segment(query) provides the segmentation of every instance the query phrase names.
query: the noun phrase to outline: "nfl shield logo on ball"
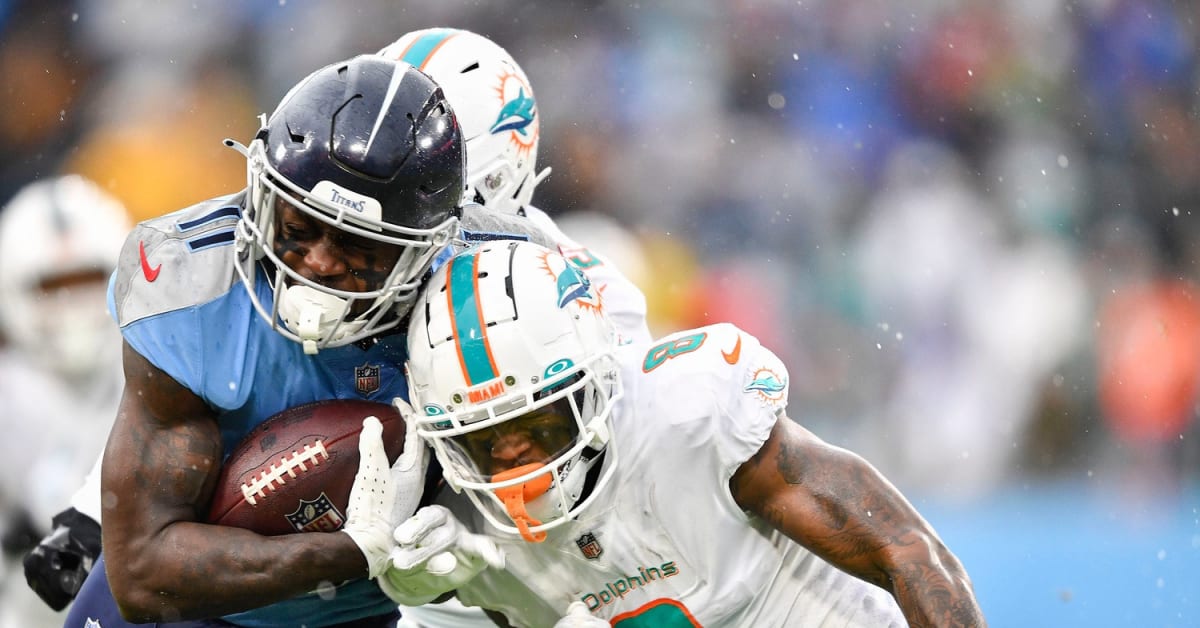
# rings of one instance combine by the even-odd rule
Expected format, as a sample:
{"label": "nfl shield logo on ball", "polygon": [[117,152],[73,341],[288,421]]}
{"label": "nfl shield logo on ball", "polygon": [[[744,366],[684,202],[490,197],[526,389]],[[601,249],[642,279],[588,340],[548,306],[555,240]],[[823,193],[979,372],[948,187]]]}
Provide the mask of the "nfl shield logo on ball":
{"label": "nfl shield logo on ball", "polygon": [[290,523],[298,532],[332,532],[340,529],[344,523],[344,517],[337,510],[323,492],[315,501],[301,500],[298,509],[287,516]]}
{"label": "nfl shield logo on ball", "polygon": [[365,365],[355,367],[355,375],[356,389],[358,393],[365,396],[376,392],[380,387],[380,365],[363,364]]}
{"label": "nfl shield logo on ball", "polygon": [[603,549],[596,538],[594,534],[589,532],[584,534],[576,540],[577,545],[586,559],[598,559],[603,552]]}

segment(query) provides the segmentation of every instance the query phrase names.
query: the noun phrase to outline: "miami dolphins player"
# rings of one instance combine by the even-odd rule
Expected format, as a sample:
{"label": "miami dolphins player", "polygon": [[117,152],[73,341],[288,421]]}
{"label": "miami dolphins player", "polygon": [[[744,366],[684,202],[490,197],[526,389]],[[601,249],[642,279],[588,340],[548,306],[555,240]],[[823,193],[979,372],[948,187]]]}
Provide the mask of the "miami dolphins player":
{"label": "miami dolphins player", "polygon": [[[323,67],[295,85],[246,148],[248,189],[141,223],[129,235],[110,285],[109,307],[124,336],[125,393],[107,446],[102,471],[103,555],[72,606],[66,625],[120,626],[135,622],[179,622],[192,626],[393,626],[399,617],[395,606],[370,579],[385,569],[392,529],[414,510],[425,482],[423,448],[410,441],[394,467],[364,465],[356,481],[341,532],[263,537],[246,530],[208,525],[201,521],[223,457],[257,424],[283,409],[324,398],[387,400],[408,394],[399,364],[404,354],[402,320],[436,254],[456,236],[463,208],[464,162],[460,130],[437,85],[415,69],[371,54]],[[362,451],[379,455],[382,445],[376,423],[363,428]]]}
{"label": "miami dolphins player", "polygon": [[531,204],[536,186],[550,174],[550,169],[536,170],[536,163],[541,134],[541,117],[532,86],[522,68],[503,47],[483,36],[464,29],[430,28],[407,33],[379,52],[382,56],[407,62],[430,76],[442,88],[461,125],[467,152],[469,193],[474,201],[499,214],[526,216],[554,242],[554,248],[587,273],[590,280],[602,292],[623,340],[639,342],[651,339],[646,320],[646,297],[607,257],[568,237],[545,212]]}
{"label": "miami dolphins player", "polygon": [[502,555],[504,569],[485,567],[471,580],[454,583],[461,602],[498,611],[514,626],[904,626],[983,626],[984,620],[963,566],[903,496],[864,459],[824,442],[786,415],[789,375],[781,361],[751,335],[726,323],[672,334],[656,342],[619,346],[603,304],[586,278],[566,259],[533,243],[499,242],[479,246],[454,257],[426,284],[409,325],[410,404],[396,403],[433,448],[452,488],[406,523],[408,541],[393,551],[392,564],[415,562],[441,551],[479,547],[481,538]]}
{"label": "miami dolphins player", "polygon": [[[380,51],[379,55],[409,63],[432,77],[442,88],[462,127],[467,153],[469,193],[475,201],[498,214],[526,216],[553,240],[555,249],[585,271],[602,296],[624,342],[643,342],[651,339],[646,320],[646,300],[642,293],[608,258],[569,238],[545,212],[531,204],[536,187],[551,171],[535,169],[541,134],[541,119],[533,88],[522,68],[504,48],[480,34],[456,28],[428,28],[407,33]],[[465,610],[454,599],[417,608],[406,604],[404,626],[438,627],[493,626],[477,609]]]}

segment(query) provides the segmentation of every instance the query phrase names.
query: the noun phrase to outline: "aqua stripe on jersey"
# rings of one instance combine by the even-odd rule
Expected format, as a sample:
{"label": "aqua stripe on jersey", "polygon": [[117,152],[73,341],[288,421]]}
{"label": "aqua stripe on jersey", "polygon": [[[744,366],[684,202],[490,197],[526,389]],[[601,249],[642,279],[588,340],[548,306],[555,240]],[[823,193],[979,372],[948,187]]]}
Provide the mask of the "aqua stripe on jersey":
{"label": "aqua stripe on jersey", "polygon": [[468,385],[473,386],[494,379],[497,375],[491,359],[481,312],[475,289],[477,255],[462,255],[451,260],[450,264],[448,290],[453,327],[458,347],[460,361]]}
{"label": "aqua stripe on jersey", "polygon": [[421,36],[408,47],[400,59],[421,70],[436,49],[446,40],[460,32],[454,29],[438,29]]}

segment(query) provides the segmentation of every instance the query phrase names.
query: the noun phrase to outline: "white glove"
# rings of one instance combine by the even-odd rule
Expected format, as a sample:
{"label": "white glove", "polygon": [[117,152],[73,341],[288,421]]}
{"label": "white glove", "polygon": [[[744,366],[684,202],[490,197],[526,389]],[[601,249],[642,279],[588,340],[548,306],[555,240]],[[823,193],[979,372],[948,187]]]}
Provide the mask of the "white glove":
{"label": "white glove", "polygon": [[369,577],[376,577],[386,568],[389,553],[393,546],[392,538],[396,491],[390,472],[382,437],[382,425],[375,416],[364,418],[359,440],[360,463],[349,496],[347,510],[347,520],[342,530],[352,538],[366,559]]}
{"label": "white glove", "polygon": [[454,590],[467,582],[488,566],[498,569],[504,568],[504,554],[488,537],[469,532],[448,509],[439,505],[431,505],[418,510],[415,515],[396,528],[393,537],[398,545],[391,551],[388,568],[378,580],[381,589],[397,604],[405,606],[416,606],[430,602],[446,592]]}
{"label": "white glove", "polygon": [[392,402],[405,422],[405,440],[402,453],[391,467],[391,473],[396,494],[393,516],[391,520],[395,525],[404,521],[414,514],[422,497],[429,460],[429,449],[422,439],[418,438],[415,422],[411,418],[415,413],[409,404],[397,396]]}
{"label": "white glove", "polygon": [[566,615],[556,622],[553,628],[611,628],[610,623],[603,619],[593,616],[583,602],[575,601],[568,606]]}

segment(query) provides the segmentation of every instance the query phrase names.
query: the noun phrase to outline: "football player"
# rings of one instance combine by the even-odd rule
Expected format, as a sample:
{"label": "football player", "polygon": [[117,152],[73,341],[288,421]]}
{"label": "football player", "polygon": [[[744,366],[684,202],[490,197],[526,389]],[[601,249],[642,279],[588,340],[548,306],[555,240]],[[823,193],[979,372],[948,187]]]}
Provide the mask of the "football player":
{"label": "football player", "polygon": [[382,50],[379,55],[409,63],[430,76],[443,90],[462,127],[467,153],[469,193],[474,201],[497,213],[527,217],[553,241],[555,249],[585,271],[603,295],[623,340],[637,343],[651,338],[646,319],[646,299],[640,290],[605,256],[568,237],[545,212],[531,204],[536,186],[550,174],[550,168],[537,171],[536,162],[541,134],[541,114],[531,85],[524,71],[504,48],[482,35],[462,29],[432,28],[409,32]]}
{"label": "football player", "polygon": [[[341,532],[263,537],[247,530],[204,524],[203,515],[224,455],[260,422],[286,408],[321,399],[356,398],[386,401],[407,392],[397,361],[404,351],[399,325],[435,255],[455,237],[463,210],[463,154],[460,130],[437,85],[413,68],[371,54],[326,66],[300,81],[284,98],[247,147],[236,145],[247,158],[248,188],[139,224],[126,240],[109,292],[109,305],[124,338],[125,393],[105,452],[102,475],[104,555],[92,570],[67,618],[70,625],[199,620],[192,625],[325,626],[344,624],[389,627],[399,618],[395,607],[368,578],[382,570],[395,520],[416,506],[424,480],[424,466],[412,461],[424,448],[408,446],[393,472],[365,455]],[[383,451],[378,429],[363,429],[362,448],[373,453]],[[365,486],[385,487],[367,499]]]}
{"label": "football player", "polygon": [[781,361],[751,335],[726,323],[677,333],[657,341],[620,346],[596,288],[565,258],[532,243],[496,242],[457,255],[431,278],[415,307],[408,334],[410,406],[397,402],[407,420],[432,446],[452,489],[399,528],[392,564],[414,566],[445,551],[470,562],[481,548],[500,555],[504,569],[485,566],[471,579],[453,583],[462,602],[498,611],[514,626],[700,625],[723,626],[983,626],[984,620],[963,566],[904,497],[864,459],[822,441],[787,415],[789,375]]}
{"label": "football player", "polygon": [[[0,449],[4,472],[0,481],[5,559],[0,570],[0,626],[31,626],[62,622],[63,617],[50,613],[62,609],[69,598],[63,589],[77,590],[99,549],[99,493],[88,491],[71,496],[89,471],[89,464],[99,453],[114,416],[121,391],[120,336],[105,310],[105,290],[130,224],[125,207],[97,185],[75,174],[37,181],[22,188],[0,212],[0,334],[8,343],[0,352],[0,418],[6,431]],[[26,560],[54,562],[60,569],[55,580],[28,583],[52,596],[52,607],[40,603],[23,578],[18,562],[37,540],[54,529],[47,545]],[[56,514],[68,500],[72,507]]]}
{"label": "football player", "polygon": [[[646,322],[646,299],[637,287],[606,257],[567,237],[545,212],[531,204],[534,191],[551,170],[536,168],[541,132],[541,117],[535,94],[525,72],[504,48],[482,35],[462,29],[432,28],[409,32],[379,52],[383,56],[408,63],[428,74],[443,90],[462,127],[467,153],[469,195],[477,202],[497,213],[526,216],[554,240],[556,250],[584,270],[602,295],[624,341],[641,342],[651,339]],[[463,609],[453,598],[442,603],[404,609],[404,625],[430,627],[494,626],[478,609]]]}

